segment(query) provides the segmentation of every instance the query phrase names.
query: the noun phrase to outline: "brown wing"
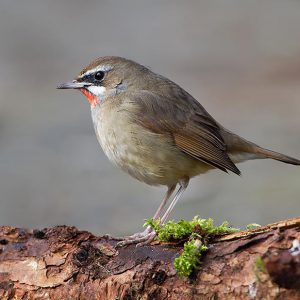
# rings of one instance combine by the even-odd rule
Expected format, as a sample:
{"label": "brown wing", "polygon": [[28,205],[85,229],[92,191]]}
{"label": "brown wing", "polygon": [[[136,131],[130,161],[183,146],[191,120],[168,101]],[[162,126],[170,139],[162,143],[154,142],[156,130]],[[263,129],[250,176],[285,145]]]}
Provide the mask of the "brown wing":
{"label": "brown wing", "polygon": [[130,95],[130,102],[137,107],[135,115],[135,122],[137,122],[142,126],[156,133],[169,134],[173,137],[175,145],[184,152],[201,161],[220,169],[225,172],[229,170],[239,175],[240,171],[231,160],[227,154],[226,149],[226,145],[220,133],[220,129],[218,125],[215,121],[196,100],[185,91],[181,89],[176,99],[170,99],[148,91],[140,91]]}

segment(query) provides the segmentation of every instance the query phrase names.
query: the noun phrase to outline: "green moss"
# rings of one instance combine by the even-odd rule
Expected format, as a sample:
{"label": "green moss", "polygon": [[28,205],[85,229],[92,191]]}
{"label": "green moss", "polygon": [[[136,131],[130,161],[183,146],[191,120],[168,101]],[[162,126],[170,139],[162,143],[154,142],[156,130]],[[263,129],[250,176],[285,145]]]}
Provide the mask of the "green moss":
{"label": "green moss", "polygon": [[172,241],[189,240],[184,245],[183,251],[179,257],[175,259],[174,266],[179,276],[190,276],[192,272],[200,267],[200,262],[201,254],[207,250],[209,241],[214,237],[239,231],[237,229],[229,227],[228,222],[223,222],[220,226],[215,226],[214,222],[211,218],[207,219],[202,219],[197,216],[190,221],[182,220],[178,222],[170,221],[163,225],[160,224],[160,220],[156,220],[150,219],[145,222],[144,226],[151,226],[156,231],[157,235],[156,239],[165,242]]}
{"label": "green moss", "polygon": [[157,240],[168,242],[169,241],[179,240],[190,237],[192,234],[204,237],[210,237],[218,235],[222,235],[231,233],[239,231],[237,229],[229,227],[228,222],[224,222],[219,226],[215,226],[214,222],[211,218],[207,219],[202,219],[197,216],[195,216],[192,221],[182,220],[178,222],[170,221],[163,225],[160,224],[160,220],[156,220],[150,219],[145,222],[144,226],[150,226],[156,231],[157,235]]}
{"label": "green moss", "polygon": [[246,224],[246,229],[249,230],[251,230],[262,226],[256,223],[252,223],[247,225]]}
{"label": "green moss", "polygon": [[174,266],[177,272],[180,277],[186,277],[190,276],[193,271],[199,269],[201,261],[200,261],[202,253],[208,250],[207,246],[202,244],[200,240],[193,240],[189,241],[184,244],[184,248],[182,254],[174,260]]}
{"label": "green moss", "polygon": [[259,256],[256,258],[255,265],[256,271],[263,272],[265,272],[265,266],[263,260],[261,256]]}

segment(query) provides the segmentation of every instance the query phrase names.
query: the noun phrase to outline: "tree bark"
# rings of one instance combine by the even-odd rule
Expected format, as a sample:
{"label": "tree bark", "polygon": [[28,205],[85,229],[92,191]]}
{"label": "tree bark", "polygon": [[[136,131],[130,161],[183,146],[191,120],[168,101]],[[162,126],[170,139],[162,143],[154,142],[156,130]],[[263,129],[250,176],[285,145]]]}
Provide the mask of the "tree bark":
{"label": "tree bark", "polygon": [[201,268],[190,279],[178,278],[172,263],[182,250],[182,244],[160,243],[139,247],[133,245],[116,248],[116,240],[103,237],[97,237],[86,231],[80,231],[73,227],[61,226],[40,230],[28,230],[4,226],[0,228],[0,299],[99,299],[103,300],[130,299],[233,299],[300,299],[300,217],[272,224],[253,230],[223,236],[212,243],[207,253],[203,256]]}

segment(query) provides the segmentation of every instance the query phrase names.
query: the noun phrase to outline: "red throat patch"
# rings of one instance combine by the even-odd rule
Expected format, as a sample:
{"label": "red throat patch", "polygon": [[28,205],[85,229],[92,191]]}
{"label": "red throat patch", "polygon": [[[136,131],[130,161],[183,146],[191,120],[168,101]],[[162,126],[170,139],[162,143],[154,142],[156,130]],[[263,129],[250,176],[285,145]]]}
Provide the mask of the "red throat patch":
{"label": "red throat patch", "polygon": [[98,100],[96,96],[92,93],[90,92],[86,89],[85,88],[81,88],[80,91],[84,94],[91,106],[94,106],[92,107],[96,106],[97,102],[99,101],[96,100]]}

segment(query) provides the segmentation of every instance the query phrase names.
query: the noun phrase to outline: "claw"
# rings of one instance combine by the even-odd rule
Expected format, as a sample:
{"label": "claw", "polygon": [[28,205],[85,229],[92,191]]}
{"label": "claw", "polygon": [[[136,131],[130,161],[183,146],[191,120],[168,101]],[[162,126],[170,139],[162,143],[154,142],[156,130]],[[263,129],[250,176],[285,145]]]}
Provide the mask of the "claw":
{"label": "claw", "polygon": [[[125,241],[129,243],[123,244],[125,245],[128,244],[137,243],[142,239],[154,231],[153,230],[149,225],[143,232],[136,233],[132,235],[123,237],[116,237],[109,234],[102,235],[104,236],[102,237],[111,240],[113,240],[122,241],[117,244],[123,246],[122,242],[124,242]],[[128,242],[130,241],[132,241],[132,242]]]}
{"label": "claw", "polygon": [[132,237],[128,239],[128,238],[121,241],[117,243],[117,247],[121,247],[132,244],[138,244],[135,246],[139,247],[148,244],[152,242],[156,235],[156,232],[152,231],[151,232],[143,235],[141,233],[138,237],[132,238]]}
{"label": "claw", "polygon": [[151,232],[149,235],[149,237],[145,241],[137,243],[136,247],[139,247],[147,245],[151,243],[155,238],[156,234],[155,232]]}

